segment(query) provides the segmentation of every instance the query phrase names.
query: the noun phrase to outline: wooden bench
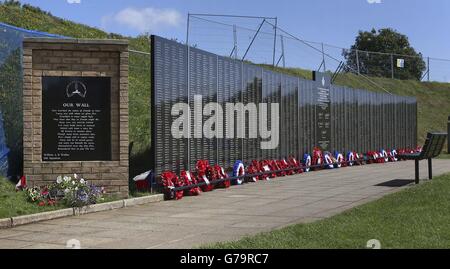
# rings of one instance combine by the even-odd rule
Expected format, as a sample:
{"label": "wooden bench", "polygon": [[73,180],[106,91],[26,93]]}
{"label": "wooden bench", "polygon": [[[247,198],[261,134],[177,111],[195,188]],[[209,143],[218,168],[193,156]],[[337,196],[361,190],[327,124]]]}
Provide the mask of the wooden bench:
{"label": "wooden bench", "polygon": [[397,155],[398,158],[410,160],[415,160],[415,183],[419,185],[419,161],[427,159],[428,163],[429,179],[432,180],[432,159],[440,155],[444,146],[446,140],[447,134],[445,133],[428,133],[425,143],[420,153],[402,154]]}

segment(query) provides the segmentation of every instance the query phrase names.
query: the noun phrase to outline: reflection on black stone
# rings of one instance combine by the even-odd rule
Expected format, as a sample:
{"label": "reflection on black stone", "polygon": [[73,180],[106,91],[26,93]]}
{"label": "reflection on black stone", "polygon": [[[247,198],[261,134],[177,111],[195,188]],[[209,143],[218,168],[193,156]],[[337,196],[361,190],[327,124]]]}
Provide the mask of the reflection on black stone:
{"label": "reflection on black stone", "polygon": [[[183,169],[195,170],[195,163],[202,158],[226,167],[232,166],[236,160],[242,160],[247,163],[255,159],[281,159],[293,156],[301,160],[304,153],[311,153],[314,147],[319,146],[326,150],[345,153],[349,150],[363,152],[396,148],[415,147],[417,138],[417,108],[415,98],[384,94],[332,85],[328,75],[317,72],[315,81],[294,77],[269,70],[265,68],[193,48],[189,48],[183,44],[152,35],[152,84],[152,143],[155,162],[153,167],[158,175],[165,170],[179,171]],[[202,95],[202,106],[211,102],[216,102],[224,108],[226,103],[242,103],[246,105],[250,103],[267,103],[270,115],[270,103],[280,103],[280,140],[277,149],[263,150],[260,147],[261,138],[194,138],[202,135],[202,128],[195,128],[194,118],[190,122],[191,138],[175,139],[171,133],[171,125],[175,117],[170,114],[174,104],[179,102],[188,104],[193,118],[196,111],[201,111],[202,107],[195,107],[194,95]],[[249,122],[259,121],[247,112],[245,131],[249,132]],[[222,128],[238,121],[235,114],[234,119],[224,117]],[[201,116],[201,126],[205,123],[207,116]],[[270,116],[266,125],[270,128],[272,124]]]}

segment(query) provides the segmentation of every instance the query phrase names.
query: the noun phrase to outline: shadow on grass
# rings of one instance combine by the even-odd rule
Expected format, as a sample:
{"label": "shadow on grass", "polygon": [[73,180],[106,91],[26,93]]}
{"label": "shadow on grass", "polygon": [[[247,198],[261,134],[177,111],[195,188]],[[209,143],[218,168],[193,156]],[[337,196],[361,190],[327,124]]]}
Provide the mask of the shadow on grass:
{"label": "shadow on grass", "polygon": [[413,183],[416,181],[409,179],[395,179],[393,180],[388,181],[375,185],[376,186],[393,187],[402,187]]}

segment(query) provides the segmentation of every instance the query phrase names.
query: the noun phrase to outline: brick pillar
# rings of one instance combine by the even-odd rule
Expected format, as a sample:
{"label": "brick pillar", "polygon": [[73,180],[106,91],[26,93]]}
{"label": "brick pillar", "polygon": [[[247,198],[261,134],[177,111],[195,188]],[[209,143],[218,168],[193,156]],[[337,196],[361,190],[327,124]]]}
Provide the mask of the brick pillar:
{"label": "brick pillar", "polygon": [[[70,39],[25,38],[23,45],[23,67],[24,83],[23,92],[24,130],[23,134],[24,150],[24,173],[30,186],[45,185],[53,182],[58,175],[69,175],[76,173],[94,184],[105,187],[107,192],[122,197],[128,197],[128,172],[129,166],[128,145],[129,141],[128,132],[128,41],[122,40],[92,40]],[[48,122],[44,122],[43,91],[43,81],[49,78],[62,83],[56,90],[66,91],[71,87],[62,85],[66,81],[72,81],[85,80],[96,81],[96,78],[105,78],[111,86],[107,90],[110,96],[107,115],[109,119],[106,140],[110,142],[110,153],[108,159],[92,160],[93,152],[87,151],[81,155],[87,156],[89,160],[77,159],[70,157],[63,159],[56,158],[49,160],[43,147],[44,133],[52,131],[43,130],[43,126],[47,126]],[[100,88],[87,85],[87,93],[92,94]],[[52,101],[51,96],[45,98]],[[101,87],[103,92],[105,87]]]}

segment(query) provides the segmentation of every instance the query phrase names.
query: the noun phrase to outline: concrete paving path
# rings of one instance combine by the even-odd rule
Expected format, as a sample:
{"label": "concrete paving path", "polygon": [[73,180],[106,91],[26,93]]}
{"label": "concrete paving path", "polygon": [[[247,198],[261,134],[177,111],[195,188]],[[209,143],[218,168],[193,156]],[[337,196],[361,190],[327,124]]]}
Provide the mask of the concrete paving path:
{"label": "concrete paving path", "polygon": [[[213,242],[235,240],[244,236],[279,228],[292,224],[313,221],[329,217],[351,208],[376,199],[406,187],[375,186],[381,183],[397,179],[414,179],[414,162],[399,162],[398,163],[378,164],[307,173],[223,189],[215,190],[197,197],[186,197],[179,201],[169,201],[97,213],[42,222],[4,230],[0,230],[0,248],[64,248],[69,239],[79,239],[82,248],[190,248]],[[434,160],[434,175],[450,172],[450,160]],[[421,163],[421,178],[427,178],[426,161]]]}

